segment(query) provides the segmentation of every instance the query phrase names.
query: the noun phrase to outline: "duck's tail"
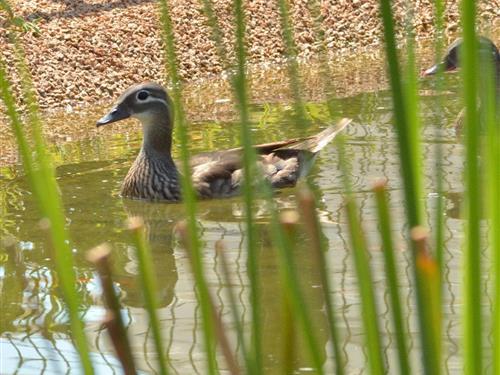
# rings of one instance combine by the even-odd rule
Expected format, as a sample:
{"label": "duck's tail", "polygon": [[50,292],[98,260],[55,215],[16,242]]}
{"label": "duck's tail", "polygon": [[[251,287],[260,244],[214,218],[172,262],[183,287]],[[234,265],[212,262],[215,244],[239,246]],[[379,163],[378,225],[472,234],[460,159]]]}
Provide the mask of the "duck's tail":
{"label": "duck's tail", "polygon": [[332,125],[327,128],[319,133],[310,137],[304,139],[298,140],[294,143],[285,145],[280,149],[291,149],[308,151],[312,153],[317,153],[335,138],[339,132],[340,132],[353,120],[346,118],[342,118],[336,125]]}

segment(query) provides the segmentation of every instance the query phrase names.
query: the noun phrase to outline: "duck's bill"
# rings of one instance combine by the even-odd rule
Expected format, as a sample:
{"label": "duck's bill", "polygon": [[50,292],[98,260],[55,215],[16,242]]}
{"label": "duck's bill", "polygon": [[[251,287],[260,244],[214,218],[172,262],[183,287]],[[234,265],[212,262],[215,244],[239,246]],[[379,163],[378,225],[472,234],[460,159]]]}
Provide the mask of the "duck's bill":
{"label": "duck's bill", "polygon": [[438,71],[440,67],[440,64],[436,64],[431,67],[427,69],[422,72],[422,76],[424,76],[435,75]]}
{"label": "duck's bill", "polygon": [[424,77],[437,74],[439,70],[439,69],[443,69],[444,72],[450,72],[455,70],[456,69],[455,67],[451,65],[449,66],[442,63],[438,63],[440,64],[436,64],[431,67],[427,69],[422,72],[422,76]]}
{"label": "duck's bill", "polygon": [[109,112],[107,114],[97,121],[96,126],[98,127],[115,122],[125,119],[130,117],[130,113],[120,107],[115,107]]}

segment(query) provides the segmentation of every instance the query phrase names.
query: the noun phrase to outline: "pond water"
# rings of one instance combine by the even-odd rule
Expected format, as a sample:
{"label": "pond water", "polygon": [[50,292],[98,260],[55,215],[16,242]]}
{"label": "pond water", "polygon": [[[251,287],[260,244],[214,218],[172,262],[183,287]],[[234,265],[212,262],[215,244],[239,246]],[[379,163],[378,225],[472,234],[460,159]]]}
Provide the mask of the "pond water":
{"label": "pond water", "polygon": [[[115,134],[104,129],[94,138],[62,145],[53,150],[74,253],[79,292],[83,301],[81,311],[95,366],[100,374],[122,373],[106,332],[101,327],[104,311],[99,283],[93,268],[85,259],[86,251],[104,241],[112,245],[116,286],[120,293],[124,316],[138,369],[144,373],[154,373],[156,357],[137,273],[137,263],[129,235],[124,229],[124,220],[131,215],[141,215],[145,219],[156,271],[160,304],[159,314],[171,372],[177,374],[205,374],[200,312],[188,258],[173,235],[173,227],[183,216],[182,205],[139,202],[120,199],[120,184],[140,146],[141,136],[138,125],[130,122],[114,125],[134,129],[125,134]],[[69,338],[68,324],[47,242],[38,226],[38,214],[22,172],[15,167],[3,167],[0,182],[2,206],[1,220],[3,241],[0,256],[1,326],[0,330],[1,374],[79,373],[79,360]],[[346,155],[351,164],[353,186],[368,237],[382,329],[385,359],[393,372],[397,367],[391,322],[371,186],[375,179],[388,178],[390,186],[390,201],[396,220],[394,233],[399,249],[398,258],[407,327],[412,334],[411,349],[418,349],[414,294],[411,284],[410,254],[406,250],[403,234],[403,204],[389,91],[380,91],[334,100],[339,114],[354,119],[346,131]],[[427,212],[432,216],[436,199],[434,154],[437,145],[442,144],[444,154],[445,224],[445,363],[450,373],[462,369],[458,359],[461,280],[459,274],[463,222],[459,211],[462,190],[463,149],[452,128],[446,127],[438,133],[437,123],[449,124],[459,110],[458,77],[453,77],[448,92],[440,94],[444,107],[438,107],[438,97],[430,82],[423,82],[421,100],[425,178]],[[338,326],[350,373],[368,373],[361,326],[359,299],[343,204],[343,192],[336,148],[333,142],[323,150],[309,176],[319,198],[319,209],[324,235],[329,244],[328,257]],[[215,241],[224,240],[232,275],[232,287],[238,298],[241,320],[248,329],[251,317],[244,237],[243,205],[240,198],[199,202],[198,219],[201,230],[206,276],[218,308],[230,332],[234,334],[229,304],[219,258],[215,251]],[[256,207],[260,275],[262,292],[263,348],[266,373],[282,373],[283,337],[280,324],[283,312],[279,283],[279,266],[276,252],[270,244],[269,213],[258,201]],[[252,125],[255,142],[266,142],[314,133],[325,127],[328,118],[325,103],[306,103],[314,122],[307,130],[294,124],[287,105],[258,103],[252,106]],[[294,255],[300,270],[302,285],[325,361],[332,356],[328,345],[327,324],[317,268],[307,247],[298,246]],[[230,122],[198,122],[189,124],[191,152],[230,148],[239,143],[239,124]],[[280,210],[296,207],[295,189],[285,189],[275,196]],[[294,366],[297,373],[311,372],[311,363],[298,344]],[[226,371],[224,359],[219,358],[218,365],[222,372]]]}

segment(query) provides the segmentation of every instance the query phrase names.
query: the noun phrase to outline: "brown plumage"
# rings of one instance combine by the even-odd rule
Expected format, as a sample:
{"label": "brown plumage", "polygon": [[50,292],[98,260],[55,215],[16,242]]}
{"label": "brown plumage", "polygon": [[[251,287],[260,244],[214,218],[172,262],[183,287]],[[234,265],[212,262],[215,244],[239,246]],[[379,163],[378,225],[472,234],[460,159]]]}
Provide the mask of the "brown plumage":
{"label": "brown plumage", "polygon": [[[170,100],[165,90],[157,83],[146,83],[133,86],[123,93],[112,110],[97,122],[97,127],[130,117],[138,118],[142,122],[144,136],[141,150],[124,180],[122,187],[122,195],[129,198],[153,200],[179,201],[181,197],[179,174],[177,167],[171,156],[173,113]],[[294,139],[254,146],[258,155],[257,163],[264,178],[274,188],[280,188],[294,186],[299,178],[306,174],[316,154],[338,134],[351,120],[343,119],[336,126],[332,126],[313,136],[301,139]],[[203,153],[191,158],[192,181],[199,198],[219,198],[237,195],[240,191],[243,176],[242,169],[242,148]]]}

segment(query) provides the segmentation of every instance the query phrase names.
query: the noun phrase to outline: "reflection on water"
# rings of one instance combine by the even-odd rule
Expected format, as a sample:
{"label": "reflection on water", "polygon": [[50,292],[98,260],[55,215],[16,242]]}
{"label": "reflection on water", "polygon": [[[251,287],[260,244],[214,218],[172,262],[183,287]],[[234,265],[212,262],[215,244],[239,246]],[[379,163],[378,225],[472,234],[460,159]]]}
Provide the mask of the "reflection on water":
{"label": "reflection on water", "polygon": [[[94,361],[100,373],[120,373],[111,345],[100,324],[104,313],[96,274],[85,258],[85,251],[103,242],[111,243],[116,285],[123,305],[123,312],[138,370],[149,374],[155,370],[155,356],[141,289],[137,279],[138,268],[129,236],[122,226],[128,216],[144,216],[155,267],[160,305],[159,312],[171,370],[175,374],[205,374],[205,369],[199,307],[196,300],[194,283],[187,257],[173,235],[175,223],[184,216],[182,205],[121,200],[118,195],[120,183],[140,145],[140,134],[110,137],[103,131],[101,136],[86,142],[68,144],[56,151],[57,174],[66,210],[76,265],[79,292],[83,299],[82,314]],[[2,201],[0,271],[1,308],[0,349],[2,354],[1,373],[65,373],[80,367],[68,335],[68,318],[63,306],[44,234],[38,227],[37,212],[25,181],[14,168],[3,168],[0,181]],[[403,205],[394,133],[391,127],[391,101],[387,92],[361,94],[351,98],[335,100],[340,114],[355,119],[347,132],[347,159],[351,162],[353,184],[369,240],[381,322],[386,333],[392,331],[373,203],[369,188],[374,179],[384,177],[389,179],[391,206],[397,218],[402,218]],[[310,175],[320,201],[320,216],[329,249],[327,256],[330,266],[337,320],[350,372],[365,372],[366,356],[364,351],[357,286],[348,244],[346,222],[343,211],[341,181],[334,144],[324,149]],[[459,285],[461,222],[458,210],[462,189],[462,148],[450,128],[437,136],[436,121],[448,122],[461,106],[451,97],[446,97],[444,109],[437,110],[435,96],[428,94],[422,97],[423,124],[423,151],[426,156],[426,203],[430,214],[436,202],[434,178],[435,168],[433,157],[437,143],[441,143],[444,151],[444,174],[447,205],[446,220],[446,353],[446,363],[450,372],[461,368],[457,357]],[[232,276],[232,287],[238,299],[241,319],[247,329],[250,323],[249,288],[247,275],[242,202],[239,197],[225,200],[199,202],[198,212],[206,275],[219,310],[228,327],[232,327],[230,309],[215,242],[224,240]],[[257,221],[259,267],[261,281],[264,366],[270,374],[280,372],[283,355],[282,344],[283,297],[280,293],[277,255],[270,245],[269,213],[258,200],[255,205]],[[310,256],[306,239],[301,239],[293,256],[300,268],[301,284],[306,297],[323,359],[330,357],[327,324],[315,257]],[[302,130],[290,121],[285,107],[254,105],[253,112],[255,141],[269,141],[298,136]],[[240,129],[229,123],[191,124],[190,132],[193,152],[236,146]],[[413,335],[411,347],[417,349],[414,297],[410,281],[409,254],[405,251],[401,219],[393,230],[401,251],[398,255],[408,328]],[[296,372],[307,372],[312,363],[304,352],[301,337],[296,331]],[[307,110],[318,122],[307,131],[312,134],[319,130],[327,112],[325,105],[310,103]],[[391,368],[395,368],[395,344],[391,333],[383,337],[385,359]],[[279,209],[295,207],[294,189],[288,189],[275,194]],[[230,329],[231,339],[236,343],[235,333]],[[219,360],[220,369],[224,370],[224,361]]]}

